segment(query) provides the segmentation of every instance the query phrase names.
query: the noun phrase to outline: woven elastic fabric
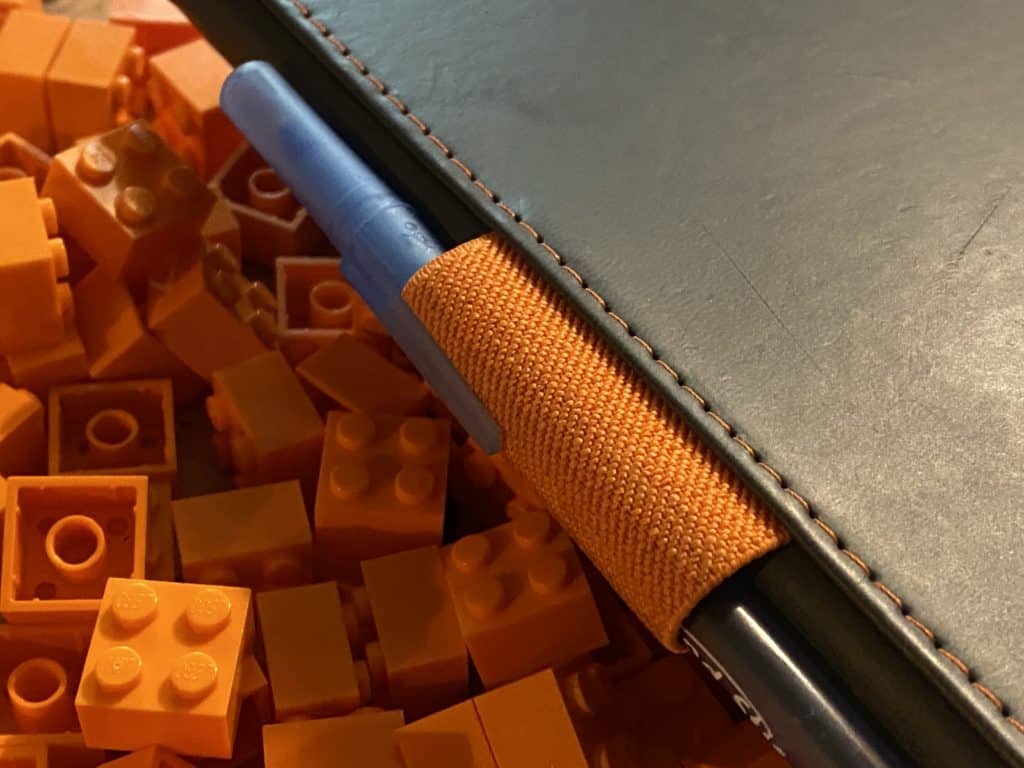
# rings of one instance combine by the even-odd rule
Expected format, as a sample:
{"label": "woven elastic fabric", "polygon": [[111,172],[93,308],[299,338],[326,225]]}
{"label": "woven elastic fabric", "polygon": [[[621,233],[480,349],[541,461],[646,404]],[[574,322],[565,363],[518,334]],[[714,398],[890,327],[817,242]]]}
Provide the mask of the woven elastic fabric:
{"label": "woven elastic fabric", "polygon": [[545,281],[533,273],[511,245],[492,233],[453,249],[420,270],[406,286],[403,297],[433,335],[503,430],[503,449],[516,467],[533,483],[558,520],[650,630],[667,646],[677,648],[680,623],[702,597],[742,566],[789,540],[782,525],[654,392]]}

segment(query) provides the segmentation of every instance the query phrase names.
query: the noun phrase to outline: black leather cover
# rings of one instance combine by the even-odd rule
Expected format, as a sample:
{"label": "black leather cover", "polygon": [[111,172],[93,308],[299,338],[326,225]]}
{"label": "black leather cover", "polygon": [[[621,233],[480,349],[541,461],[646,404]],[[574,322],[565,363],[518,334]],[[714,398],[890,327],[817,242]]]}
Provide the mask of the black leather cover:
{"label": "black leather cover", "polygon": [[921,0],[581,3],[571,0],[262,0],[262,4],[180,0],[232,59],[267,57],[454,243],[491,228],[503,231],[771,504],[806,550],[1007,758],[1024,762],[1024,674],[1021,669],[1024,454],[1024,54],[1024,6],[1016,0]]}

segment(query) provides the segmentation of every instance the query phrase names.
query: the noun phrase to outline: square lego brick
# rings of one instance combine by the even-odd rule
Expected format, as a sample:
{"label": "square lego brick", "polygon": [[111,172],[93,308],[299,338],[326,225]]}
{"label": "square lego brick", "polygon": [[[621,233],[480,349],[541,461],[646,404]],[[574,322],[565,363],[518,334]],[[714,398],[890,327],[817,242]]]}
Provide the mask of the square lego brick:
{"label": "square lego brick", "polygon": [[7,480],[7,501],[4,517],[4,547],[0,585],[0,611],[10,622],[52,622],[85,621],[95,618],[107,578],[141,576],[144,572],[147,506],[147,481],[145,477],[119,476],[75,477],[14,477]]}
{"label": "square lego brick", "polygon": [[351,328],[354,290],[340,275],[340,260],[328,258],[281,257],[276,260],[277,318],[278,339],[281,350],[294,365],[347,330]]}
{"label": "square lego brick", "polygon": [[258,593],[255,599],[277,721],[306,717],[326,717],[345,714],[370,701],[370,680],[366,662],[355,662],[352,656],[348,626],[336,583],[327,582],[318,584]]}
{"label": "square lego brick", "polygon": [[492,687],[547,667],[566,663],[607,643],[607,637],[573,543],[544,512],[525,508],[512,521],[480,534],[470,534],[445,548],[446,573],[462,632],[475,666],[485,687]]}
{"label": "square lego brick", "polygon": [[166,275],[173,261],[183,254],[198,252],[200,241],[199,231],[214,203],[214,197],[191,168],[183,164],[144,121],[136,121],[83,142],[60,153],[54,159],[43,192],[52,198],[60,211],[63,230],[81,246],[96,263],[115,275],[123,275],[130,287],[146,283],[153,275]]}
{"label": "square lego brick", "polygon": [[447,420],[334,411],[328,415],[314,514],[316,535],[315,544],[318,574],[342,579],[358,573],[360,561],[419,547],[440,544],[443,529],[448,465],[450,424]]}
{"label": "square lego brick", "polygon": [[41,190],[51,163],[51,156],[16,133],[11,132],[0,135],[0,181],[23,177],[30,177],[35,184],[37,191]]}
{"label": "square lego brick", "polygon": [[0,355],[33,350],[57,343],[62,338],[64,330],[63,313],[72,305],[70,286],[58,280],[68,275],[68,260],[63,241],[57,237],[57,216],[52,200],[37,198],[35,182],[27,177],[0,182],[0,268]]}
{"label": "square lego brick", "polygon": [[173,514],[184,578],[189,582],[241,585],[257,590],[276,589],[312,582],[312,535],[299,481],[288,481],[172,501]]}
{"label": "square lego brick", "polygon": [[416,720],[398,729],[395,735],[406,768],[436,768],[441,765],[450,768],[499,768],[493,757],[473,701],[464,701],[427,717]]}
{"label": "square lego brick", "polygon": [[0,476],[40,473],[43,466],[42,457],[45,450],[45,427],[43,421],[43,407],[38,398],[29,391],[16,389],[0,382]]}
{"label": "square lego brick", "polygon": [[238,693],[242,661],[251,643],[254,626],[249,589],[114,578],[107,582],[75,703],[86,744],[106,749],[135,750],[156,744],[180,754],[230,758],[239,715]]}
{"label": "square lego brick", "polygon": [[301,362],[296,370],[305,381],[346,410],[373,413],[384,413],[402,415],[424,415],[429,401],[429,392],[423,380],[416,375],[403,370],[382,355],[375,349],[354,336],[345,334],[314,352]]}
{"label": "square lego brick", "polygon": [[211,183],[228,202],[240,225],[242,246],[241,256],[246,260],[272,265],[277,256],[317,255],[329,252],[329,246],[324,235],[305,209],[299,205],[285,185],[257,152],[244,142],[229,157],[214,177]]}
{"label": "square lego brick", "polygon": [[379,711],[353,714],[348,716],[277,724],[265,727],[263,732],[265,768],[399,768],[404,768],[396,746],[395,731],[405,723],[400,711]]}
{"label": "square lego brick", "polygon": [[54,146],[48,113],[45,77],[51,63],[59,51],[72,23],[67,17],[42,14],[26,10],[12,10],[7,15],[6,21],[0,30],[0,132],[12,131],[45,151],[52,151]]}
{"label": "square lego brick", "polygon": [[140,88],[146,66],[144,52],[134,44],[134,29],[90,19],[76,19],[72,24],[49,68],[46,77],[47,102],[55,145],[58,151],[71,146],[76,140],[109,130],[123,121],[132,102],[132,88]]}
{"label": "square lego brick", "polygon": [[136,42],[150,56],[181,45],[199,37],[199,33],[184,14],[169,0],[110,0],[108,7],[108,19],[111,23],[132,27],[136,34]]}
{"label": "square lego brick", "polygon": [[49,399],[49,474],[116,474],[145,475],[151,478],[173,480],[177,467],[172,386],[167,379],[141,380],[68,385],[51,389]]}
{"label": "square lego brick", "polygon": [[[365,561],[360,565],[378,639],[366,645],[365,654],[369,664],[375,701],[384,701],[380,691],[387,692],[386,704],[404,711],[409,720],[413,720],[465,699],[468,694],[468,656],[448,590],[440,552],[437,547],[425,547]],[[382,663],[379,668],[373,661],[379,658]]]}

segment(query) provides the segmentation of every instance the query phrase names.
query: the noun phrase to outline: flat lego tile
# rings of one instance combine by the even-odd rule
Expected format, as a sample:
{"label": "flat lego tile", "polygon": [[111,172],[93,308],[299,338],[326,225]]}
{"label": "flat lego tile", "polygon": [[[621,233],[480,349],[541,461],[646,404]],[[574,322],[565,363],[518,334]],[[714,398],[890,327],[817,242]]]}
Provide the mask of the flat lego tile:
{"label": "flat lego tile", "polygon": [[199,33],[183,13],[169,0],[110,0],[108,7],[108,18],[111,23],[132,27],[136,34],[136,43],[144,49],[150,56],[191,41],[199,37]]}
{"label": "flat lego tile", "polygon": [[329,413],[314,512],[317,566],[322,575],[333,574],[339,577],[358,573],[358,565],[361,561],[417,547],[440,544],[444,521],[450,426],[447,420],[334,411]]}
{"label": "flat lego tile", "polygon": [[45,759],[44,768],[98,768],[106,759],[106,753],[102,750],[87,747],[80,733],[65,733],[61,734],[0,735],[0,755],[6,750],[23,749],[27,746],[32,749],[42,746]]}
{"label": "flat lego tile", "polygon": [[57,237],[57,216],[52,200],[38,198],[34,181],[27,177],[0,182],[0,257],[0,355],[33,350],[57,343],[62,337],[64,329],[62,314],[71,302],[69,285],[57,281],[68,274],[67,254],[63,241]]}
{"label": "flat lego tile", "polygon": [[60,622],[89,620],[96,616],[107,578],[140,576],[144,573],[147,507],[147,481],[145,477],[121,476],[54,477],[12,477],[7,482],[7,501],[4,517],[4,549],[0,582],[0,612],[11,622]]}
{"label": "flat lego tile", "polygon": [[166,378],[68,385],[51,389],[49,399],[49,474],[119,474],[142,475],[155,479],[173,480],[177,472],[177,463],[172,385]]}
{"label": "flat lego tile", "polygon": [[548,669],[476,697],[473,701],[496,763],[501,768],[535,768],[539,765],[552,765],[561,768],[587,768],[587,763],[567,712],[553,673]]}
{"label": "flat lego tile", "polygon": [[254,590],[277,589],[312,582],[312,535],[299,481],[288,481],[178,500],[172,503],[174,521],[184,578],[190,582],[231,584],[249,587]]}
{"label": "flat lego tile", "polygon": [[342,335],[303,360],[296,370],[304,380],[349,411],[403,415],[415,415],[425,413],[429,395],[425,384],[420,378],[401,369],[363,341],[349,335]]}
{"label": "flat lego tile", "polygon": [[193,764],[179,757],[172,752],[162,747],[150,746],[119,758],[103,763],[101,768],[194,768]]}
{"label": "flat lego tile", "polygon": [[354,290],[340,275],[340,260],[331,258],[281,257],[275,261],[277,300],[277,325],[280,348],[294,366],[313,352],[329,343],[351,327]]}
{"label": "flat lego tile", "polygon": [[42,404],[36,396],[27,390],[16,389],[0,382],[0,476],[40,473],[43,468],[42,458],[45,451],[45,430]]}
{"label": "flat lego tile", "polygon": [[41,190],[51,163],[51,157],[44,151],[17,134],[12,132],[0,134],[0,181],[14,178],[27,177],[31,178],[35,184],[37,191]]}
{"label": "flat lego tile", "polygon": [[395,735],[406,768],[492,768],[499,768],[493,756],[473,701],[464,701],[427,717],[415,721],[398,729]]}
{"label": "flat lego tile", "polygon": [[156,744],[182,755],[227,757],[231,755],[239,714],[238,688],[242,661],[250,645],[254,628],[249,589],[112,578],[107,583],[75,703],[86,742],[91,746],[131,751]]}
{"label": "flat lego tile", "polygon": [[257,611],[264,647],[277,721],[303,717],[323,717],[346,714],[370,700],[369,673],[364,662],[354,663],[337,585],[331,582],[256,594]]}
{"label": "flat lego tile", "polygon": [[[373,614],[385,675],[379,686],[388,692],[387,705],[403,710],[411,721],[468,697],[468,656],[446,583],[440,551],[437,547],[425,547],[365,561],[361,566],[366,591]],[[373,679],[375,697],[379,680]]]}
{"label": "flat lego tile", "polygon": [[45,151],[52,151],[54,146],[48,113],[45,83],[45,77],[51,62],[57,54],[71,26],[71,21],[65,17],[42,14],[27,10],[14,10],[9,12],[0,33],[0,132],[12,131]]}
{"label": "flat lego tile", "polygon": [[266,726],[263,732],[265,768],[399,768],[403,766],[395,741],[395,732],[403,723],[402,713],[397,711],[381,711],[354,714],[343,717],[285,723]]}
{"label": "flat lego tile", "polygon": [[446,573],[462,631],[475,666],[485,686],[492,687],[547,667],[566,663],[607,643],[607,638],[573,543],[544,512],[524,510],[511,522],[479,534],[471,534],[445,548]]}

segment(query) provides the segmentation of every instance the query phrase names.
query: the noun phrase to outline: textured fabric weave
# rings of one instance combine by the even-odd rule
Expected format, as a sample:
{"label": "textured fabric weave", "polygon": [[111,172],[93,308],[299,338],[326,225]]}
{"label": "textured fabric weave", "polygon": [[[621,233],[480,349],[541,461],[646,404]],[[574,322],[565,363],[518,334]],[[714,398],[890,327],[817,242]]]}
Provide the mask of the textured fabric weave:
{"label": "textured fabric weave", "polygon": [[405,288],[404,298],[444,349],[502,429],[505,453],[536,487],[556,517],[646,625],[666,645],[676,649],[679,624],[701,598],[733,572],[788,540],[784,527],[600,337],[577,316],[558,293],[529,269],[511,245],[491,234],[456,247],[419,271]]}

